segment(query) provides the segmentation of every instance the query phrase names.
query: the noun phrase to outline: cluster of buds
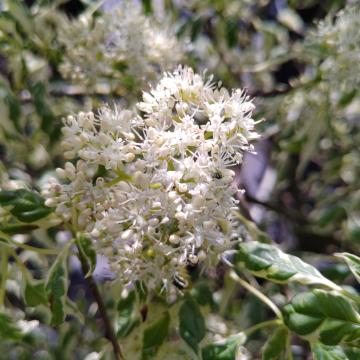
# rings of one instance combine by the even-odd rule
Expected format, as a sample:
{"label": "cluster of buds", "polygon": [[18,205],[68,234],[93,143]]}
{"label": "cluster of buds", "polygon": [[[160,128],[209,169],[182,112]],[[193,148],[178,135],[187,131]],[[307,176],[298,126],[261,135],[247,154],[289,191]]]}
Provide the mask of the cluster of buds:
{"label": "cluster of buds", "polygon": [[52,180],[44,191],[47,205],[56,207],[56,211],[63,220],[72,224],[74,231],[83,233],[92,239],[97,252],[107,257],[112,270],[125,285],[140,280],[153,289],[163,286],[168,289],[176,282],[186,286],[185,267],[202,263],[209,265],[215,263],[224,252],[240,239],[241,227],[233,213],[237,206],[234,194],[238,191],[233,184],[234,172],[230,167],[241,162],[243,152],[253,150],[249,142],[258,136],[254,129],[255,123],[251,116],[254,106],[241,90],[235,90],[230,93],[219,84],[215,85],[189,68],[180,68],[173,73],[166,73],[156,87],[143,94],[143,101],[138,104],[141,115],[125,110],[102,108],[97,115],[90,112],[67,117],[63,128],[65,156],[73,161],[65,163],[65,168],[56,170],[63,183]]}

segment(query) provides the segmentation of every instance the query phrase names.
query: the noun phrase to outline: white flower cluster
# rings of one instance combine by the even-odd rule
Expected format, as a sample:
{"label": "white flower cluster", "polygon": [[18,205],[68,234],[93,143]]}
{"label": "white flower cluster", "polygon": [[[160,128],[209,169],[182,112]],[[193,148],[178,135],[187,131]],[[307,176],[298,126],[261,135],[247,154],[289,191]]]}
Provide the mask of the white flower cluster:
{"label": "white flower cluster", "polygon": [[154,78],[163,71],[174,67],[179,61],[182,55],[181,47],[178,43],[175,35],[170,28],[160,27],[155,20],[143,15],[140,7],[130,1],[125,1],[109,12],[105,12],[93,17],[83,15],[78,19],[71,21],[65,21],[59,34],[59,41],[64,50],[64,58],[60,71],[63,77],[89,85],[93,85],[100,79],[106,78],[107,82],[111,79],[113,83],[123,84],[125,88],[136,87],[139,82]]}
{"label": "white flower cluster", "polygon": [[63,169],[57,169],[58,175],[65,181],[62,185],[53,180],[44,191],[47,206],[56,206],[56,212],[66,221],[71,222],[74,230],[83,232],[93,240],[98,253],[106,256],[112,269],[124,283],[142,280],[150,289],[162,285],[168,289],[173,282],[186,283],[184,274],[186,266],[201,262],[210,263],[239,240],[241,229],[232,212],[237,204],[233,196],[237,189],[232,185],[234,173],[229,167],[241,162],[243,151],[253,149],[248,142],[258,136],[254,129],[255,122],[251,117],[254,106],[241,90],[235,90],[231,93],[196,74],[189,68],[180,68],[172,74],[166,73],[158,85],[149,92],[143,94],[143,101],[137,105],[144,115],[140,116],[125,110],[120,111],[103,108],[97,116],[90,112],[68,117],[63,128],[65,156],[70,159],[78,159],[75,165],[68,161]]}
{"label": "white flower cluster", "polygon": [[355,5],[349,5],[344,9],[337,13],[335,18],[329,18],[319,24],[318,30],[315,41],[323,43],[329,53],[327,57],[321,66],[326,78],[331,81],[337,89],[341,85],[341,90],[352,89],[358,87],[360,83],[360,4]]}

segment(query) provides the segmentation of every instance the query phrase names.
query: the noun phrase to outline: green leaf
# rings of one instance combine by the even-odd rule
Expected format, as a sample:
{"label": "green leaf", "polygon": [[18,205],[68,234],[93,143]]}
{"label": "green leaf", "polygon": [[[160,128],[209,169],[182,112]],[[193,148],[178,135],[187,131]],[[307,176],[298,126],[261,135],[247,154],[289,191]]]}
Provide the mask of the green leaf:
{"label": "green leaf", "polygon": [[346,347],[348,348],[344,348],[344,351],[349,360],[356,360],[360,359],[360,348],[350,347]]}
{"label": "green leaf", "polygon": [[49,273],[45,286],[49,301],[52,314],[51,325],[59,325],[64,321],[65,317],[65,313],[64,309],[65,305],[68,286],[66,260],[67,250],[59,255],[54,263],[51,267]]}
{"label": "green leaf", "polygon": [[358,89],[353,89],[349,91],[342,94],[337,104],[340,108],[344,107],[350,104],[354,98],[357,94]]}
{"label": "green leaf", "polygon": [[11,14],[16,20],[20,26],[21,26],[25,33],[29,34],[33,34],[34,30],[34,25],[31,18],[31,15],[28,10],[23,4],[23,3],[16,0],[8,0],[7,3],[9,11]]}
{"label": "green leaf", "polygon": [[352,254],[348,253],[339,253],[335,255],[343,259],[344,259],[348,266],[358,282],[360,283],[360,258]]}
{"label": "green leaf", "polygon": [[43,218],[49,215],[53,210],[44,206],[45,207],[39,207],[31,211],[19,212],[15,215],[13,211],[10,212],[17,217],[20,221],[28,223],[34,222]]}
{"label": "green leaf", "polygon": [[287,339],[289,335],[288,331],[285,327],[281,326],[274,333],[267,341],[264,346],[262,352],[262,360],[276,360],[281,359],[282,354],[286,348],[287,344]]}
{"label": "green leaf", "polygon": [[20,329],[16,327],[16,326],[12,321],[11,317],[6,314],[2,313],[0,313],[0,340],[19,340],[23,337],[22,336]]}
{"label": "green leaf", "polygon": [[38,228],[38,226],[30,224],[8,224],[4,225],[1,225],[0,227],[0,231],[6,234],[11,235],[16,234],[20,234],[27,233]]}
{"label": "green leaf", "polygon": [[85,318],[82,312],[81,312],[77,303],[71,300],[67,297],[65,300],[65,310],[66,314],[71,316],[77,319],[81,325],[85,325]]}
{"label": "green leaf", "polygon": [[52,133],[53,129],[56,124],[56,118],[52,110],[47,101],[48,95],[44,84],[39,82],[33,84],[29,84],[29,90],[31,93],[36,111],[41,119],[41,127],[43,131],[47,133]]}
{"label": "green leaf", "polygon": [[350,301],[345,297],[321,290],[312,290],[314,291],[299,294],[294,297],[291,302],[283,308],[283,315],[286,326],[291,330],[299,335],[309,339],[312,341],[319,339],[324,345],[336,345],[343,341],[351,342],[360,340],[360,317],[353,307]]}
{"label": "green leaf", "polygon": [[[0,30],[3,32],[2,37],[7,37],[7,42],[11,42],[12,46],[15,43],[21,43],[21,38],[18,33],[17,30],[17,24],[16,20],[12,14],[7,11],[1,11],[0,14]],[[3,78],[0,78],[0,83],[2,84],[4,83]]]}
{"label": "green leaf", "polygon": [[147,300],[148,294],[148,290],[144,282],[140,281],[136,281],[135,284],[136,291],[139,298],[140,303],[145,303]]}
{"label": "green leaf", "polygon": [[197,304],[190,295],[186,295],[185,299],[180,308],[179,313],[180,325],[179,323],[180,334],[184,341],[198,354],[198,345],[200,341],[204,338],[206,332],[205,323],[204,319]]}
{"label": "green leaf", "polygon": [[317,223],[319,227],[325,227],[329,224],[336,222],[338,222],[347,217],[347,215],[346,211],[342,205],[337,205],[329,207],[325,210],[323,215],[320,218]]}
{"label": "green leaf", "polygon": [[216,305],[213,298],[213,293],[206,282],[199,282],[191,291],[191,293],[192,297],[196,300],[198,304],[204,306],[209,305],[213,309]]}
{"label": "green leaf", "polygon": [[7,95],[4,98],[4,99],[8,106],[9,112],[9,116],[10,120],[14,123],[16,130],[21,131],[20,123],[21,111],[21,107],[20,103],[16,97],[9,90]]}
{"label": "green leaf", "polygon": [[225,26],[226,41],[228,46],[232,48],[237,44],[238,40],[237,36],[239,24],[238,23],[239,21],[237,17],[231,17],[226,19]]}
{"label": "green leaf", "polygon": [[54,209],[45,206],[43,198],[39,195],[25,189],[19,189],[17,190],[6,190],[0,191],[0,205],[4,207],[11,206],[10,213],[14,216],[19,220],[26,223],[30,223],[41,219],[49,215]]}
{"label": "green leaf", "polygon": [[313,285],[318,284],[334,288],[336,285],[326,278],[314,267],[304,262],[300,258],[285,253],[275,246],[267,244],[255,242],[251,242],[241,244],[236,254],[235,259],[237,269],[244,267],[258,277],[264,278],[277,283],[286,283],[290,281],[295,281],[302,284]]}
{"label": "green leaf", "polygon": [[84,273],[85,278],[89,276],[94,272],[96,265],[96,253],[93,247],[92,241],[88,238],[84,236],[78,236],[77,240],[78,244],[78,248],[81,253],[82,256],[86,259],[89,269],[89,270],[86,275]]}
{"label": "green leaf", "polygon": [[351,272],[348,267],[348,266],[342,263],[329,263],[321,269],[321,273],[327,278],[335,282],[340,283],[344,282],[347,277],[351,274]]}
{"label": "green leaf", "polygon": [[304,174],[304,172],[308,164],[314,156],[318,150],[318,144],[322,136],[326,133],[328,125],[326,119],[329,115],[326,113],[325,108],[320,108],[312,122],[308,122],[307,128],[305,130],[306,135],[305,136],[304,142],[299,153],[300,157],[300,161],[298,166],[296,170],[296,176],[299,180]]}
{"label": "green leaf", "polygon": [[236,360],[236,356],[239,346],[245,341],[246,337],[244,336],[234,335],[224,340],[213,343],[208,345],[202,349],[202,360]]}
{"label": "green leaf", "polygon": [[346,355],[343,350],[340,346],[332,347],[334,346],[326,346],[320,343],[316,343],[312,348],[312,351],[314,356],[314,360],[349,360],[349,359]]}
{"label": "green leaf", "polygon": [[139,320],[136,316],[135,312],[136,308],[136,291],[131,291],[126,298],[120,299],[117,306],[118,312],[117,324],[118,326],[117,336],[123,338],[130,334],[130,333],[139,322]]}
{"label": "green leaf", "polygon": [[48,303],[48,299],[44,283],[42,282],[27,281],[25,287],[24,296],[27,306],[34,307],[41,304],[46,304]]}
{"label": "green leaf", "polygon": [[142,0],[142,3],[145,15],[146,14],[151,14],[152,12],[152,1],[150,0]]}
{"label": "green leaf", "polygon": [[197,18],[191,21],[191,32],[190,37],[191,35],[191,41],[195,41],[197,39],[201,32],[203,27],[203,21],[201,18]]}
{"label": "green leaf", "polygon": [[170,322],[170,316],[168,312],[165,312],[161,318],[152,324],[144,330],[143,344],[142,355],[142,360],[146,360],[152,358],[157,352],[159,348],[166,338],[168,334]]}

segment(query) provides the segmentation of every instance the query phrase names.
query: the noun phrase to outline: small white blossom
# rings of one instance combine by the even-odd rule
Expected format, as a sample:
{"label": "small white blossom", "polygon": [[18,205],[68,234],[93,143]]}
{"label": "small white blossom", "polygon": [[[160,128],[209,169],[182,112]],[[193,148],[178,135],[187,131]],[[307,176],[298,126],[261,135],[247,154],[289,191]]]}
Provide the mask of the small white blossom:
{"label": "small white blossom", "polygon": [[328,17],[324,21],[320,22],[316,34],[311,37],[311,41],[317,43],[323,47],[322,52],[327,51],[327,57],[321,65],[322,72],[325,78],[328,79],[335,88],[341,88],[341,90],[350,90],[359,86],[360,82],[360,64],[359,60],[360,48],[360,4],[349,5],[337,13],[336,16]]}
{"label": "small white blossom", "polygon": [[39,321],[37,320],[33,320],[29,321],[25,320],[18,320],[16,324],[22,333],[22,334],[26,335],[24,334],[32,333],[39,325]]}
{"label": "small white blossom", "polygon": [[59,35],[59,40],[64,49],[64,60],[60,67],[60,71],[64,78],[93,86],[101,79],[112,79],[112,86],[122,86],[128,90],[136,87],[146,79],[156,78],[161,71],[172,68],[180,60],[182,52],[175,35],[170,27],[161,26],[154,20],[142,14],[140,6],[136,6],[133,1],[124,1],[109,12],[105,12],[93,17],[84,15],[75,20],[63,20],[62,30]]}
{"label": "small white blossom", "polygon": [[225,89],[208,82],[188,68],[180,68],[172,74],[166,73],[157,86],[143,96],[143,100],[137,107],[146,114],[142,117],[126,110],[103,108],[98,115],[83,113],[68,117],[63,128],[65,156],[71,159],[79,159],[76,163],[66,162],[64,169],[56,171],[65,182],[50,181],[44,191],[47,205],[56,207],[56,212],[66,221],[71,222],[74,231],[81,231],[91,238],[98,253],[106,256],[112,269],[123,283],[127,284],[137,280],[144,281],[148,288],[154,289],[161,285],[169,289],[174,281],[186,285],[185,266],[216,262],[223,252],[233,246],[240,236],[240,225],[232,213],[236,206],[234,195],[237,189],[233,185],[234,172],[228,167],[241,162],[243,151],[251,150],[250,140],[257,137],[251,113],[254,107],[251,101],[238,89],[229,94]]}

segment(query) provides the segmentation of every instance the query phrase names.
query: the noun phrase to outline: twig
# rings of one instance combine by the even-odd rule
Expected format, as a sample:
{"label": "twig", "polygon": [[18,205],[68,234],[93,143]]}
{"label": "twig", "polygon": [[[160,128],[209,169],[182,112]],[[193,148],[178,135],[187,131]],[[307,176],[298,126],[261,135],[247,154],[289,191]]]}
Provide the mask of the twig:
{"label": "twig", "polygon": [[230,272],[230,277],[241,285],[267,305],[270,307],[279,319],[282,319],[282,315],[280,309],[267,297],[263,294],[257,289],[242,279],[233,271]]}
{"label": "twig", "polygon": [[261,329],[272,326],[278,326],[282,324],[282,321],[278,319],[275,319],[266,321],[253,325],[253,326],[242,331],[240,332],[246,335],[247,337],[254,333],[255,332]]}
{"label": "twig", "polygon": [[[97,303],[100,315],[103,321],[105,329],[105,337],[111,342],[116,360],[124,360],[124,359],[120,345],[117,340],[117,338],[107,313],[106,308],[101,295],[98,287],[92,275],[85,276],[85,278],[91,291],[94,298]],[[81,263],[81,265],[84,276],[89,273],[89,266],[86,259],[83,255],[80,249],[78,244],[76,243],[78,251],[78,257]]]}
{"label": "twig", "polygon": [[305,221],[305,219],[302,215],[302,214],[295,210],[290,208],[286,207],[282,204],[281,203],[277,204],[266,202],[264,202],[252,196],[248,193],[246,193],[245,196],[246,200],[253,203],[260,205],[266,208],[274,211],[282,215],[291,220],[303,222]]}

